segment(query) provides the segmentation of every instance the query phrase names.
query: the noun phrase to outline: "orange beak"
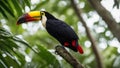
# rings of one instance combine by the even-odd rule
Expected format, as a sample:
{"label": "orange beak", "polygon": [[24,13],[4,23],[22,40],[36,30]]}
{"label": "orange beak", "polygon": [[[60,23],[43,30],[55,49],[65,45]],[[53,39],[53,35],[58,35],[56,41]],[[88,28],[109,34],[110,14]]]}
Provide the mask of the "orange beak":
{"label": "orange beak", "polygon": [[23,16],[20,16],[17,22],[17,25],[24,23],[33,21],[37,21],[41,20],[41,12],[39,11],[33,11],[28,13],[21,15]]}

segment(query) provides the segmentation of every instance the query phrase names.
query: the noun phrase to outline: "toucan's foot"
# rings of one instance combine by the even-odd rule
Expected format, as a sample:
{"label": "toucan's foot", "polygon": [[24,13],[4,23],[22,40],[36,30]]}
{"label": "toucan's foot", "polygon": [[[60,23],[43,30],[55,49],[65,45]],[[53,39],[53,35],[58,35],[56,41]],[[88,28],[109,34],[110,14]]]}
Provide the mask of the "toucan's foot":
{"label": "toucan's foot", "polygon": [[55,49],[55,54],[58,55],[57,51]]}
{"label": "toucan's foot", "polygon": [[63,47],[59,45],[58,45],[56,46],[55,47],[55,54],[58,55],[57,50],[58,47]]}

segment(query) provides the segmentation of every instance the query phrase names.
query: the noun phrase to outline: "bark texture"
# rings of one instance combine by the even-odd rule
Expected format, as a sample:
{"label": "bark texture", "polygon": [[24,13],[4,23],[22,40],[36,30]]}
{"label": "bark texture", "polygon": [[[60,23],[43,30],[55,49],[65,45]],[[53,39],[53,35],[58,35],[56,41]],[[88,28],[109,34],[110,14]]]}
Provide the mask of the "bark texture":
{"label": "bark texture", "polygon": [[56,51],[58,55],[59,55],[64,59],[71,65],[74,67],[72,68],[84,68],[81,63],[76,60],[63,46],[58,45],[57,47],[56,45]]}

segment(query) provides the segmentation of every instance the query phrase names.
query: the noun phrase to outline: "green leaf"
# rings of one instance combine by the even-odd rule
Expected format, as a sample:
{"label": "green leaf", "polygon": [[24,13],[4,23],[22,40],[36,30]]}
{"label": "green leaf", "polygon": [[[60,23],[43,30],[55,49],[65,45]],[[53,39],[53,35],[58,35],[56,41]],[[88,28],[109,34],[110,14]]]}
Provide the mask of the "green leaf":
{"label": "green leaf", "polygon": [[1,59],[0,60],[0,68],[7,68],[7,67]]}
{"label": "green leaf", "polygon": [[31,10],[37,10],[44,5],[50,2],[48,1],[50,0],[46,1],[43,1],[37,5],[36,6],[34,9]]}
{"label": "green leaf", "polygon": [[0,11],[5,18],[8,19],[7,15],[4,11],[4,10],[0,5],[0,10],[2,11]]}
{"label": "green leaf", "polygon": [[6,59],[2,57],[2,53],[0,53],[0,58],[2,65],[0,66],[5,66],[2,68],[6,68],[9,67],[7,61],[4,60]]}
{"label": "green leaf", "polygon": [[36,52],[26,41],[21,39],[17,37],[13,37],[13,40],[22,44],[28,47],[34,51],[36,54]]}
{"label": "green leaf", "polygon": [[24,0],[26,4],[30,9],[31,7],[31,5],[30,0]]}
{"label": "green leaf", "polygon": [[21,15],[22,13],[22,9],[19,3],[19,1],[15,0],[13,1],[11,1],[14,6],[15,13],[17,13],[17,17]]}
{"label": "green leaf", "polygon": [[53,67],[54,68],[60,68],[61,66],[59,62],[54,55],[52,55],[48,50],[47,52],[47,48],[46,50],[43,46],[39,45],[37,45],[39,50],[38,54],[42,59],[46,61],[48,65],[52,65]]}
{"label": "green leaf", "polygon": [[8,13],[12,16],[15,17],[12,10],[10,9],[5,1],[1,0],[0,1],[0,6]]}

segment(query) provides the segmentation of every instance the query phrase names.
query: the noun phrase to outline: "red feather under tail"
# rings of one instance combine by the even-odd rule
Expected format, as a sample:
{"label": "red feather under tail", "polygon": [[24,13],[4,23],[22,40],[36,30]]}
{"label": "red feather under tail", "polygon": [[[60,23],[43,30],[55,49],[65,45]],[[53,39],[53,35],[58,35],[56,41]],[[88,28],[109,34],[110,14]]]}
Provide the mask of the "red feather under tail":
{"label": "red feather under tail", "polygon": [[84,53],[82,48],[79,44],[77,47],[78,52],[81,54],[83,54]]}

